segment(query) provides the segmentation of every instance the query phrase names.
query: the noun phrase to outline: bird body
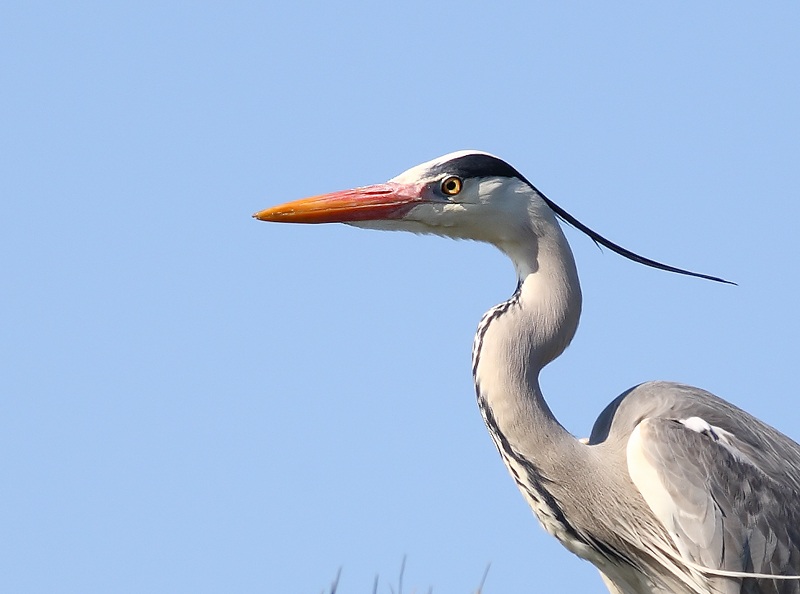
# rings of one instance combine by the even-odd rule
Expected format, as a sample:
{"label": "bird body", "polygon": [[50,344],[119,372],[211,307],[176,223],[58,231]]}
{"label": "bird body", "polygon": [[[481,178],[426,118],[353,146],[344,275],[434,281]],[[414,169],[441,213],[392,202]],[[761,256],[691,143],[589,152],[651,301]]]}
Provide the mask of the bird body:
{"label": "bird body", "polygon": [[700,389],[667,382],[652,382],[635,387],[615,399],[600,415],[587,441],[577,440],[555,419],[539,387],[539,372],[567,348],[578,326],[582,300],[575,260],[556,217],[562,218],[622,255],[657,268],[718,280],[642,258],[594,233],[552,202],[506,162],[486,153],[465,150],[416,166],[384,184],[314,197],[268,209],[254,215],[263,220],[295,222],[344,222],[362,227],[427,233],[490,242],[507,255],[514,264],[519,283],[511,298],[488,311],[480,322],[473,346],[472,367],[479,410],[504,463],[544,529],[577,555],[597,566],[611,593],[800,593],[800,445],[738,408]]}

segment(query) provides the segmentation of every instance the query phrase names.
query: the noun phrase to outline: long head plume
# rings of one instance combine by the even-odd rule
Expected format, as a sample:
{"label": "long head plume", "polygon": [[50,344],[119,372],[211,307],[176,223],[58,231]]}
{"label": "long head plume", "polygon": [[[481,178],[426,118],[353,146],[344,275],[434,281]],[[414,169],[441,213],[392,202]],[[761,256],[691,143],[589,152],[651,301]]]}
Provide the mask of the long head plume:
{"label": "long head plume", "polygon": [[[309,223],[341,222],[371,228],[402,230],[494,242],[492,232],[499,236],[519,220],[513,217],[497,218],[512,212],[506,196],[517,196],[510,188],[513,183],[527,185],[557,217],[586,234],[595,242],[632,261],[661,270],[727,284],[736,284],[722,278],[682,269],[641,256],[607,239],[579,221],[543,194],[511,165],[493,155],[479,151],[458,151],[411,168],[385,183],[321,195],[276,206],[254,214],[256,218],[267,221]],[[488,179],[492,189],[482,195],[477,188]],[[446,183],[456,184],[447,188]]]}
{"label": "long head plume", "polygon": [[616,253],[632,261],[654,268],[670,272],[704,279],[725,284],[736,285],[734,282],[715,276],[691,271],[679,268],[647,258],[629,250],[607,239],[578,220],[539,191],[541,197],[560,219],[584,233],[597,244],[604,246]]}

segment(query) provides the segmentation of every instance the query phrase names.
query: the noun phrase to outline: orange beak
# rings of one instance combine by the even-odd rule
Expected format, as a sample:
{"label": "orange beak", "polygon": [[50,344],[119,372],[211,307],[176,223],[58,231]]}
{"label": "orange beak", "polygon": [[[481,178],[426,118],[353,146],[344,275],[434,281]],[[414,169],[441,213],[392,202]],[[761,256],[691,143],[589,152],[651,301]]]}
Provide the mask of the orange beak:
{"label": "orange beak", "polygon": [[398,219],[423,201],[421,195],[423,186],[389,182],[384,184],[379,184],[314,196],[286,203],[263,210],[252,215],[258,220],[276,222],[309,223],[322,223]]}

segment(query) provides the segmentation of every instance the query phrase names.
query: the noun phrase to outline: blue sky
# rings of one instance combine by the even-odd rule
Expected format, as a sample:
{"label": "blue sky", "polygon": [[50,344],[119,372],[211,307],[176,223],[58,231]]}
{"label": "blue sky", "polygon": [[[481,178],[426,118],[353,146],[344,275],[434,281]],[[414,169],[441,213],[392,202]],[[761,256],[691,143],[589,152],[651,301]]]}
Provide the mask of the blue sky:
{"label": "blue sky", "polygon": [[609,238],[650,257],[737,281],[733,288],[632,265],[570,230],[586,300],[581,327],[570,349],[543,373],[542,386],[558,418],[578,436],[587,435],[595,416],[618,392],[647,379],[672,379],[708,388],[798,439],[800,420],[794,377],[798,331],[796,256],[800,177],[800,7],[795,3],[653,3],[529,2],[287,3],[5,2],[0,10],[1,258],[4,306],[0,310],[0,571],[5,590],[19,592],[321,592],[342,567],[341,592],[370,592],[376,573],[386,593],[407,554],[406,591],[472,592],[491,562],[485,592],[603,592],[597,573],[541,531],[503,467],[476,410],[470,374],[470,342],[481,313],[514,291],[512,266],[489,246],[331,226],[281,226],[255,222],[250,214],[272,204],[321,192],[382,181],[419,162],[466,147],[502,155],[561,206]]}

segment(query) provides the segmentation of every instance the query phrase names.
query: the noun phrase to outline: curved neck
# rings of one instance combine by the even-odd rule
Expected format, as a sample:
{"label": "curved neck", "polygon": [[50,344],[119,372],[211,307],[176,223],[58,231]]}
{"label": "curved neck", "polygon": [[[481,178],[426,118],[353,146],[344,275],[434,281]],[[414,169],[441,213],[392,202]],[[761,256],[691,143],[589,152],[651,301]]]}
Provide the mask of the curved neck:
{"label": "curved neck", "polygon": [[519,277],[517,292],[510,299],[487,312],[480,323],[473,350],[473,371],[478,399],[487,424],[497,443],[500,438],[546,472],[549,459],[547,455],[556,441],[575,442],[574,438],[558,423],[543,398],[538,380],[541,369],[562,353],[572,339],[577,328],[581,306],[581,294],[573,256],[559,225],[553,220],[539,236],[530,235],[527,240],[504,243],[498,246],[512,259]]}

